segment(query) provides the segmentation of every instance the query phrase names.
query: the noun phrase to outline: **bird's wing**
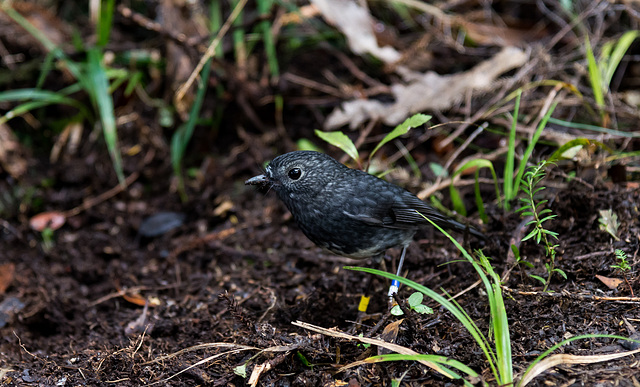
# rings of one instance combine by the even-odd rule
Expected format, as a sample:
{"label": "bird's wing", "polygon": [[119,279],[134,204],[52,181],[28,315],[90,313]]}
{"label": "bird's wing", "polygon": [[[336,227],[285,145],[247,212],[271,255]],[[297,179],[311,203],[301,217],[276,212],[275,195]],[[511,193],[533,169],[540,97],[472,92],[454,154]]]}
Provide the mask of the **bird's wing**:
{"label": "bird's wing", "polygon": [[461,231],[465,230],[465,226],[458,222],[442,214],[432,207],[407,191],[398,189],[390,192],[381,191],[375,196],[369,196],[366,198],[352,198],[351,202],[359,203],[350,208],[345,208],[343,213],[351,218],[356,219],[370,225],[400,229],[417,229],[429,224],[425,217],[444,228],[451,229],[455,229]]}
{"label": "bird's wing", "polygon": [[365,224],[382,227],[394,227],[396,219],[393,208],[398,199],[398,193],[396,190],[400,187],[391,187],[389,183],[361,171],[349,170],[349,177],[341,181],[341,186],[333,188],[334,192],[341,191],[341,200],[340,207],[342,214],[352,219]]}
{"label": "bird's wing", "polygon": [[[343,208],[343,214],[353,219],[364,223],[368,225],[391,228],[402,229],[417,229],[429,223],[421,214],[431,219],[438,224],[445,221],[445,217],[429,206],[417,199],[417,202],[408,201],[399,196],[386,198],[382,195],[375,198],[375,202],[371,202],[364,205],[356,205]],[[356,204],[363,199],[355,199]]]}
{"label": "bird's wing", "polygon": [[[429,224],[425,217],[444,228],[464,231],[468,227],[444,215],[406,190],[369,175],[362,174],[356,179],[350,180],[349,189],[345,190],[347,199],[342,204],[342,213],[350,218],[364,223],[368,225],[399,229],[417,229]],[[483,238],[482,234],[471,228],[470,232]]]}
{"label": "bird's wing", "polygon": [[416,210],[431,218],[445,218],[432,208],[404,189],[361,171],[349,170],[348,178],[344,179],[341,187],[345,192],[342,207],[342,213],[350,218],[368,225],[400,229],[417,229],[428,223]]}
{"label": "bird's wing", "polygon": [[442,214],[432,207],[415,196],[407,192],[406,194],[401,196],[401,199],[397,201],[392,208],[395,218],[397,224],[402,224],[413,225],[413,227],[429,224],[425,217],[442,227],[460,229],[464,229],[463,225]]}
{"label": "bird's wing", "polygon": [[432,207],[415,196],[407,192],[407,194],[403,195],[402,205],[393,207],[393,211],[396,219],[396,224],[413,224],[415,228],[417,224],[429,224],[425,217],[432,221],[440,227],[451,230],[456,230],[460,232],[468,232],[481,239],[487,239],[484,235],[475,229],[458,222],[442,214]]}
{"label": "bird's wing", "polygon": [[343,204],[342,213],[352,219],[365,223],[365,224],[383,227],[392,227],[395,222],[395,216],[392,209],[393,199],[381,197],[351,197],[349,201]]}

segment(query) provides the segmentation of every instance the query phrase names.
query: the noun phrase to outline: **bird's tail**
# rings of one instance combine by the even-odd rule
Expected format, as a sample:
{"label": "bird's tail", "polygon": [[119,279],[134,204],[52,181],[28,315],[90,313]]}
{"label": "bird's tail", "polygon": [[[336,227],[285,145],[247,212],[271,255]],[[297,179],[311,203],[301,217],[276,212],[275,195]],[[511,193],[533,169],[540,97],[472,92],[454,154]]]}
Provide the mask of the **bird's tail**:
{"label": "bird's tail", "polygon": [[441,219],[433,219],[436,224],[441,227],[447,229],[452,229],[464,233],[469,233],[474,236],[482,240],[486,241],[487,237],[475,228],[468,226],[449,218],[444,217]]}

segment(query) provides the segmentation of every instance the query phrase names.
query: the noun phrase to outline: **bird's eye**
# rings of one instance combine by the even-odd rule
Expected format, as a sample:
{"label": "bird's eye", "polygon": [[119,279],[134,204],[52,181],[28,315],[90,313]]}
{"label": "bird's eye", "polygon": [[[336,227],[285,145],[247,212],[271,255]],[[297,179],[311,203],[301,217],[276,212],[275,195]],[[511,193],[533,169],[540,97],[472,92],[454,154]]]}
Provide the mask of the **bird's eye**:
{"label": "bird's eye", "polygon": [[301,177],[302,173],[302,170],[299,168],[293,168],[288,171],[288,177],[293,180],[297,180]]}

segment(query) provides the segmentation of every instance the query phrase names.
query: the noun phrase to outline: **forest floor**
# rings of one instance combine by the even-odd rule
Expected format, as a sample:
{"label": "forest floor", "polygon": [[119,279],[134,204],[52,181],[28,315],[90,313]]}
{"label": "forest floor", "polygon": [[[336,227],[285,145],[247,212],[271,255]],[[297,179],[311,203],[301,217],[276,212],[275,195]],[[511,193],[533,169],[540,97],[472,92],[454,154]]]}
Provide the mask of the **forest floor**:
{"label": "forest floor", "polygon": [[[85,130],[79,147],[51,161],[50,152],[60,135],[17,128],[25,170],[18,175],[3,158],[0,181],[0,382],[4,385],[64,386],[96,385],[133,386],[147,385],[222,386],[256,384],[267,386],[387,386],[397,379],[404,385],[460,385],[414,360],[352,365],[382,351],[337,333],[376,338],[391,329],[391,342],[421,354],[434,354],[457,360],[475,370],[488,385],[496,383],[485,356],[467,329],[448,310],[425,298],[433,314],[390,315],[387,296],[388,281],[344,266],[378,267],[375,262],[338,257],[318,248],[304,236],[274,192],[260,192],[243,184],[270,159],[294,148],[298,138],[314,139],[313,129],[321,126],[320,111],[300,84],[283,74],[284,122],[255,124],[251,111],[261,120],[266,107],[247,108],[259,97],[239,98],[256,90],[237,85],[219,100],[228,104],[220,130],[196,130],[184,163],[194,167],[186,177],[186,200],[181,200],[171,164],[170,131],[158,125],[158,116],[137,98],[116,98],[116,107],[140,116],[118,128],[126,187],[119,185],[110,154],[95,131]],[[589,160],[573,158],[548,168],[542,193],[554,218],[544,225],[558,234],[555,266],[567,275],[553,274],[546,292],[533,274],[547,279],[545,249],[533,240],[520,241],[531,230],[521,216],[500,206],[488,173],[481,187],[489,220],[483,225],[473,211],[468,218],[489,238],[484,244],[454,233],[454,237],[470,249],[481,249],[502,276],[514,371],[518,378],[538,356],[559,342],[582,334],[632,336],[640,325],[638,266],[640,262],[640,183],[638,163],[637,107],[617,114],[619,129],[636,135],[592,138],[633,156],[608,159],[602,148],[587,148]],[[490,337],[490,312],[485,289],[471,265],[445,236],[430,228],[417,234],[406,259],[404,276],[440,293],[452,295],[484,333]],[[640,365],[637,354],[591,364],[572,364],[566,359],[541,374],[530,385],[639,386]],[[449,132],[426,138],[424,127],[402,138],[423,174],[419,180],[396,171],[411,169],[402,157],[388,177],[415,193],[424,188],[423,180],[435,179],[428,163],[446,160],[452,153],[436,146]],[[292,57],[283,73],[310,74],[322,67],[340,74],[344,63],[330,58],[336,51],[323,47]],[[635,347],[617,339],[591,338],[569,342],[552,353],[595,356],[623,353]],[[510,125],[503,113],[481,119],[504,128],[503,134],[482,133],[472,144],[490,149],[500,148]],[[52,216],[62,213],[66,223],[49,235],[32,224],[34,215]],[[552,87],[523,98],[522,109],[533,118]],[[617,240],[602,229],[599,211],[612,209],[618,218]],[[459,104],[434,115],[440,122],[465,118],[466,106]],[[581,108],[569,92],[555,110],[566,118]],[[369,287],[373,289],[367,316],[357,322],[360,297]],[[361,147],[368,150],[390,130],[378,124]],[[549,139],[535,151],[540,160],[560,145]],[[391,272],[396,267],[400,250],[390,249],[384,262]],[[622,273],[614,251],[625,251],[631,270]],[[459,187],[465,203],[474,203],[473,184]],[[120,16],[113,31],[123,34],[132,21]],[[534,125],[521,125],[518,140],[525,144]],[[434,194],[447,206],[452,205],[445,187]],[[532,267],[515,263],[512,244]],[[472,65],[481,61],[461,55],[445,59],[450,65],[463,57]],[[337,159],[345,155],[334,147],[320,146]],[[403,303],[413,291],[403,285],[398,296]],[[485,90],[476,106],[482,106],[494,93]],[[211,100],[201,113],[204,117],[217,109]],[[563,44],[580,47],[583,41],[567,37]],[[395,152],[382,149],[383,159],[391,159]],[[164,214],[155,225],[144,220]],[[332,330],[323,333],[301,323]],[[483,59],[493,56],[495,50],[482,53]],[[555,60],[546,58],[547,72]],[[572,131],[572,138],[589,137]]]}

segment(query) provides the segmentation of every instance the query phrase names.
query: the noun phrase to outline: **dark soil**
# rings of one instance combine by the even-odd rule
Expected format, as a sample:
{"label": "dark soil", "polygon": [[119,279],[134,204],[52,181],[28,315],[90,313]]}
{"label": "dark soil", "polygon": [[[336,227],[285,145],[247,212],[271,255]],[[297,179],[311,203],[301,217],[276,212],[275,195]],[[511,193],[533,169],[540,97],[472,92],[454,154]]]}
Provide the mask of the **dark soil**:
{"label": "dark soil", "polygon": [[[359,297],[370,279],[376,289],[368,312],[373,314],[357,331],[367,336],[382,318],[385,325],[400,319],[387,313],[385,281],[341,268],[346,264],[373,265],[334,256],[317,249],[299,231],[275,195],[263,195],[241,184],[253,172],[243,169],[229,179],[205,182],[185,206],[167,188],[168,179],[158,179],[168,170],[161,168],[144,168],[139,178],[124,192],[69,219],[66,225],[55,232],[51,248],[19,217],[3,222],[1,242],[5,273],[9,271],[4,300],[14,299],[20,306],[7,309],[1,351],[6,385],[138,385],[158,382],[162,385],[242,385],[247,381],[232,371],[249,360],[247,372],[264,363],[272,367],[259,377],[262,385],[315,385],[354,380],[363,385],[383,383],[404,374],[404,382],[417,385],[441,385],[447,381],[415,362],[400,362],[361,366],[336,374],[336,368],[375,353],[352,342],[316,334],[291,325],[295,320],[344,331],[354,331]],[[640,190],[596,182],[595,188],[575,181],[547,189],[552,211],[559,216],[548,227],[559,233],[557,266],[569,276],[565,281],[555,275],[548,294],[542,294],[540,283],[525,274],[543,275],[544,250],[529,240],[520,246],[521,254],[536,267],[526,273],[516,266],[505,286],[516,370],[522,372],[537,355],[564,339],[583,334],[632,334],[624,321],[634,325],[640,317],[635,297],[640,291],[634,270],[615,291],[608,288],[594,276],[623,277],[613,268],[615,247],[626,251],[633,268],[638,260]],[[433,303],[427,304],[435,309],[432,315],[411,314],[400,326],[395,342],[421,353],[434,353],[458,359],[491,379],[478,346],[457,320]],[[453,295],[468,288],[478,277],[446,238],[427,231],[410,247],[406,268],[410,279]],[[591,383],[595,380],[629,386],[636,362],[632,357],[590,366],[563,366],[544,373],[545,383]],[[520,219],[495,209],[486,231],[490,241],[484,248],[499,273],[505,268],[509,240],[518,230]],[[88,192],[97,193],[110,187],[90,182],[90,177],[81,183],[39,190],[43,209],[72,207]],[[155,238],[139,236],[138,228],[145,217],[170,209],[187,215],[183,225]],[[482,287],[475,286],[457,299],[485,333],[488,328],[488,305]],[[591,339],[572,342],[556,351],[578,355],[613,353],[625,350],[615,339]],[[615,208],[621,221],[619,243],[598,228],[597,210]],[[52,166],[37,164],[30,174],[33,181],[62,173],[70,165],[84,165],[86,158]],[[404,287],[399,296],[406,297],[410,292]],[[238,160],[223,160],[224,164],[238,164]],[[223,203],[231,203],[227,210],[221,211]],[[396,264],[391,257],[386,266]]]}

